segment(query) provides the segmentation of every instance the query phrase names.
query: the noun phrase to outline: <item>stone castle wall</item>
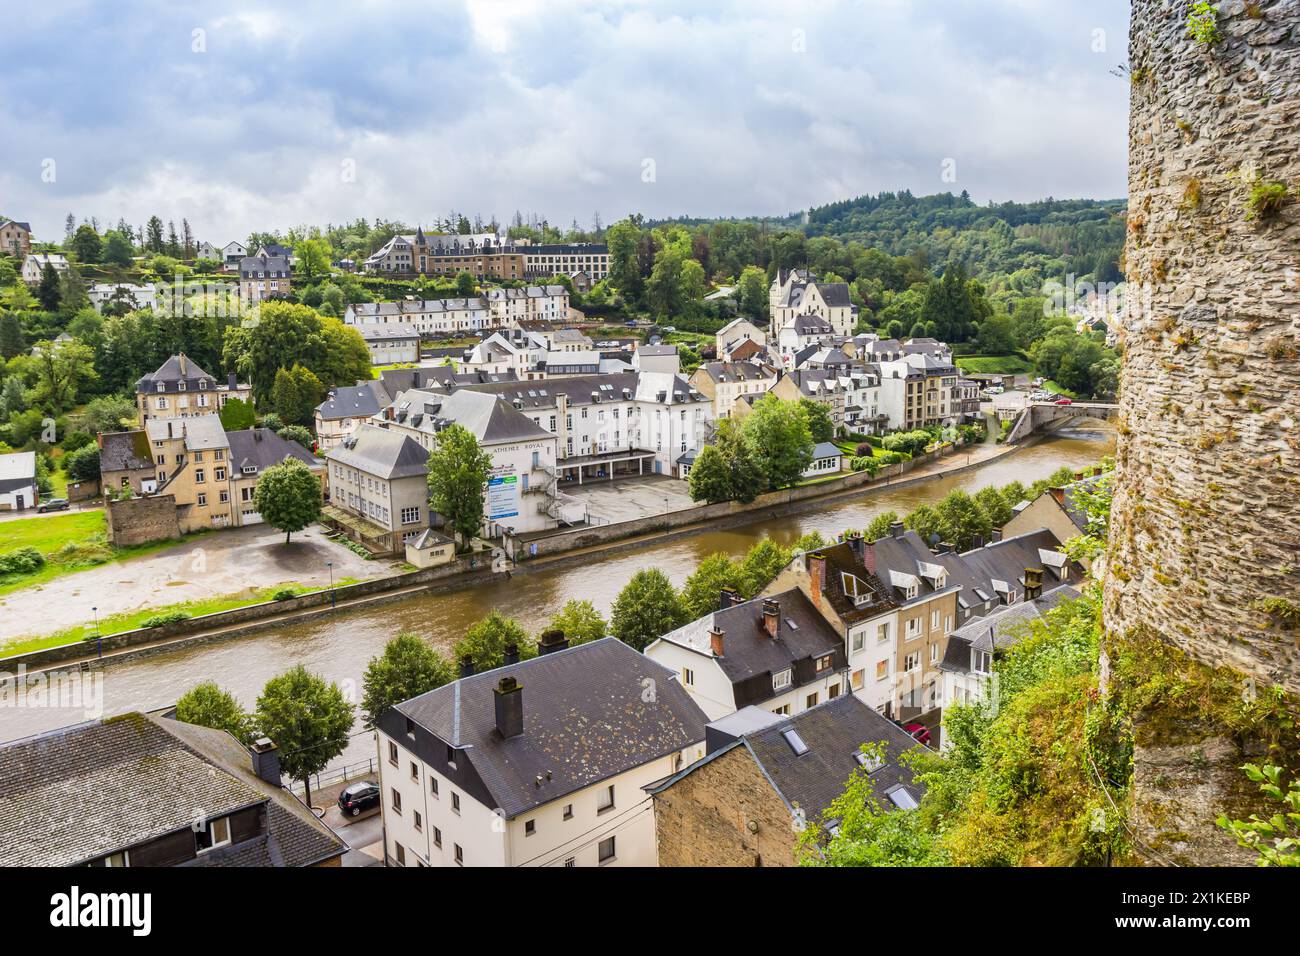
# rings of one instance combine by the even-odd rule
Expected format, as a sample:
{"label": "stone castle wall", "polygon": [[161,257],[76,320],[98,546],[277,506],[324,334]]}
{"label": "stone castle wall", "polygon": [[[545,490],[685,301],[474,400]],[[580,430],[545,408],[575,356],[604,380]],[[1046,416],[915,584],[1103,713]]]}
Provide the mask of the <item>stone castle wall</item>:
{"label": "stone castle wall", "polygon": [[[1300,0],[1219,3],[1220,42],[1207,50],[1188,36],[1189,3],[1178,0],[1133,0],[1130,36],[1131,88],[1127,315],[1125,321],[1118,460],[1105,604],[1108,629],[1156,633],[1206,664],[1232,666],[1261,683],[1278,683],[1300,694],[1300,629],[1292,615],[1300,604]],[[1253,181],[1286,183],[1290,197],[1275,218],[1252,218],[1248,201]],[[1150,288],[1149,309],[1134,314],[1134,287]]]}

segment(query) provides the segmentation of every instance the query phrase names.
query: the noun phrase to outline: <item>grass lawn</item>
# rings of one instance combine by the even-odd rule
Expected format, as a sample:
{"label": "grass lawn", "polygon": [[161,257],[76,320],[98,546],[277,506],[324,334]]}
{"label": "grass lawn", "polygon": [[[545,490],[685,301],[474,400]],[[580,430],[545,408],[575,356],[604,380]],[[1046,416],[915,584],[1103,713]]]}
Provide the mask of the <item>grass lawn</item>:
{"label": "grass lawn", "polygon": [[955,363],[966,372],[988,374],[1020,374],[1033,372],[1033,364],[1018,355],[993,356],[955,357]]}
{"label": "grass lawn", "polygon": [[1063,387],[1051,380],[1044,381],[1044,388],[1063,396],[1073,399],[1078,399],[1079,395],[1072,391]]}
{"label": "grass lawn", "polygon": [[172,539],[124,548],[117,548],[107,543],[105,513],[101,510],[81,512],[70,512],[50,517],[36,517],[0,523],[0,555],[26,546],[34,548],[46,557],[45,565],[31,574],[0,578],[0,595],[103,564],[138,557],[182,543],[207,532],[197,532],[180,539]]}
{"label": "grass lawn", "polygon": [[[244,593],[222,596],[115,614],[99,619],[99,633],[105,637],[139,628],[150,618],[168,615],[181,615],[190,618],[236,609],[273,600],[276,593],[288,589],[297,595],[318,589],[294,583],[286,583],[263,589],[252,594]],[[94,620],[48,635],[17,639],[0,645],[0,656],[19,654],[74,643],[92,638],[95,633]],[[348,577],[335,581],[335,587],[358,583],[360,579]]]}

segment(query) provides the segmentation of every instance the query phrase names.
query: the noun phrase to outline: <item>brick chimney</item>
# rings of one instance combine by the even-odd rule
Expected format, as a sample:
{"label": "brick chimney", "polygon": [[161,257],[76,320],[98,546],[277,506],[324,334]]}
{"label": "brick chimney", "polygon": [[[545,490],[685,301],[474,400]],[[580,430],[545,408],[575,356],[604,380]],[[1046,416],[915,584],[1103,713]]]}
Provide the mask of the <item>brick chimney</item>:
{"label": "brick chimney", "polygon": [[823,590],[825,584],[826,562],[824,555],[815,552],[807,554],[807,561],[810,583],[811,601],[820,612],[822,608]]}
{"label": "brick chimney", "polygon": [[1048,492],[1060,505],[1065,506],[1065,492],[1063,487],[1052,487],[1048,489]]}
{"label": "brick chimney", "polygon": [[894,538],[903,538],[905,531],[905,527],[902,521],[898,521],[896,522],[892,522],[889,527],[889,535]]}
{"label": "brick chimney", "polygon": [[762,606],[762,620],[764,629],[770,637],[774,639],[778,638],[780,609],[779,602],[774,599],[764,599]]}
{"label": "brick chimney", "polygon": [[711,651],[715,657],[720,657],[724,656],[724,641],[725,633],[723,629],[714,624],[709,631]]}
{"label": "brick chimney", "polygon": [[466,678],[475,674],[475,667],[473,657],[467,654],[462,657],[460,661],[459,674],[460,678]]}
{"label": "brick chimney", "polygon": [[545,631],[540,635],[538,647],[538,655],[541,656],[568,648],[568,642],[562,630],[553,628]]}
{"label": "brick chimney", "polygon": [[503,738],[509,738],[521,735],[523,731],[523,716],[522,685],[513,677],[508,676],[501,678],[494,690],[496,728]]}
{"label": "brick chimney", "polygon": [[517,664],[520,659],[520,655],[519,648],[517,643],[510,643],[505,646],[503,660],[504,665],[508,665]]}
{"label": "brick chimney", "polygon": [[725,610],[739,603],[739,595],[735,589],[728,587],[723,587],[720,592],[719,610]]}

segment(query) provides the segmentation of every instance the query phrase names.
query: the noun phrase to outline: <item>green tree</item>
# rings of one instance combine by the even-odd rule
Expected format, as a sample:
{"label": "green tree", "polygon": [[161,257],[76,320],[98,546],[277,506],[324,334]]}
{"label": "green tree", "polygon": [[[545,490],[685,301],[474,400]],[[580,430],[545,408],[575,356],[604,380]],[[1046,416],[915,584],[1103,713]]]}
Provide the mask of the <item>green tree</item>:
{"label": "green tree", "polygon": [[606,239],[610,262],[608,280],[609,285],[631,302],[639,302],[644,291],[644,281],[640,272],[639,253],[641,242],[641,230],[637,221],[625,219],[611,225],[607,230]]}
{"label": "green tree", "polygon": [[235,697],[211,681],[204,681],[194,686],[178,699],[175,706],[175,718],[181,722],[226,731],[245,745],[252,743],[257,736],[252,718],[239,704]]}
{"label": "green tree", "polygon": [[295,271],[301,273],[305,279],[310,280],[318,276],[329,274],[331,257],[329,245],[324,239],[314,238],[300,241],[294,247],[294,254],[296,258]]}
{"label": "green tree", "polygon": [[801,398],[799,403],[807,418],[812,440],[816,442],[832,442],[835,436],[835,431],[829,406],[821,402],[805,398]]}
{"label": "green tree", "polygon": [[100,457],[98,445],[93,443],[81,447],[65,454],[62,460],[63,468],[70,478],[77,481],[92,481],[100,479]]}
{"label": "green tree", "polygon": [[299,365],[311,371],[324,387],[350,385],[371,375],[368,350],[358,331],[305,305],[271,300],[260,305],[257,324],[230,327],[225,333],[221,364],[250,382],[260,403],[269,400],[277,371]]}
{"label": "green tree", "polygon": [[467,297],[475,295],[477,291],[477,284],[473,275],[466,271],[460,271],[455,278],[455,285],[456,295],[460,297]]}
{"label": "green tree", "polygon": [[122,268],[131,266],[133,259],[134,249],[128,236],[116,230],[110,230],[106,236],[102,258],[104,263]]}
{"label": "green tree", "polygon": [[69,244],[69,248],[79,261],[83,263],[94,264],[100,261],[103,245],[102,239],[94,227],[88,224],[83,224],[78,227]]}
{"label": "green tree", "polygon": [[[791,561],[793,554],[791,550],[782,547],[770,538],[766,538],[750,547],[741,564],[741,569],[744,582],[741,592],[746,598],[756,597],[772,582]],[[813,548],[821,546],[819,534],[815,543],[804,541],[805,545],[812,543]],[[799,550],[811,550],[806,545]]]}
{"label": "green tree", "polygon": [[304,785],[306,803],[310,805],[310,776],[321,771],[346,748],[354,719],[354,709],[336,683],[329,683],[299,665],[267,682],[257,702],[257,719],[260,730],[278,746],[282,771]]}
{"label": "green tree", "polygon": [[146,228],[145,251],[157,254],[163,253],[165,245],[163,231],[163,225],[161,219],[156,216],[151,216],[147,223]]}
{"label": "green tree", "polygon": [[37,287],[36,298],[44,310],[48,312],[55,312],[59,306],[61,289],[58,272],[51,263],[47,261],[42,268],[41,278]]}
{"label": "green tree", "polygon": [[992,527],[999,528],[1008,522],[1013,515],[1012,506],[1008,504],[998,487],[987,486],[978,491],[973,497],[974,502],[983,510]]}
{"label": "green tree", "polygon": [[989,539],[992,529],[992,523],[987,512],[976,503],[966,491],[954,490],[944,497],[935,508],[939,521],[939,529],[942,539],[953,544],[958,551],[965,551]]}
{"label": "green tree", "polygon": [[742,428],[746,444],[753,450],[755,465],[766,481],[768,487],[776,489],[789,487],[797,483],[812,461],[813,441],[807,418],[797,402],[787,402],[769,393],[755,403],[752,412],[744,419]]}
{"label": "green tree", "polygon": [[286,533],[285,544],[289,543],[292,532],[302,530],[319,518],[322,506],[322,496],[320,480],[302,460],[290,458],[265,470],[254,491],[254,507],[269,525]]}
{"label": "green tree", "polygon": [[436,446],[429,454],[427,480],[430,493],[430,507],[441,516],[465,547],[483,524],[486,489],[492,466],[492,458],[480,448],[474,435],[458,424],[452,424],[436,434]]}
{"label": "green tree", "polygon": [[118,432],[126,430],[133,426],[137,411],[135,402],[122,396],[110,395],[94,398],[82,409],[81,418],[84,428],[93,435],[109,432]]}
{"label": "green tree", "polygon": [[748,266],[741,272],[737,286],[737,302],[740,313],[757,321],[761,325],[768,318],[769,298],[769,285],[765,271],[757,266]]}
{"label": "green tree", "polygon": [[451,663],[416,635],[402,632],[387,643],[382,653],[371,658],[363,677],[363,693],[361,712],[367,728],[373,728],[382,714],[394,705],[426,693],[455,679],[455,670]]}
{"label": "green tree", "polygon": [[35,378],[33,397],[37,403],[57,413],[72,407],[75,403],[80,390],[98,378],[94,365],[94,353],[89,347],[73,339],[59,343],[44,341],[37,344],[31,359],[31,367]]}
{"label": "green tree", "polygon": [[549,628],[562,631],[567,636],[569,647],[598,640],[607,636],[608,624],[591,601],[583,599],[571,599],[550,619]]}
{"label": "green tree", "polygon": [[688,613],[679,596],[663,572],[655,568],[638,571],[618,595],[611,612],[611,631],[613,635],[636,650],[643,651],[652,641],[689,621]]}
{"label": "green tree", "polygon": [[927,505],[921,505],[909,513],[904,519],[904,523],[907,528],[916,532],[928,546],[934,540],[943,540],[943,521],[935,508]]}
{"label": "green tree", "polygon": [[708,503],[715,503],[730,500],[734,496],[730,480],[730,468],[719,449],[713,445],[706,445],[699,453],[688,475],[689,492],[693,501],[704,501]]}
{"label": "green tree", "polygon": [[280,437],[288,441],[295,441],[306,450],[311,450],[313,443],[313,437],[311,433],[306,427],[299,425],[285,425],[275,432]]}
{"label": "green tree", "polygon": [[494,609],[487,616],[470,626],[465,635],[455,646],[454,655],[457,662],[467,656],[473,659],[476,673],[497,668],[503,665],[506,647],[514,643],[519,650],[521,660],[535,656],[536,648],[521,625],[512,618],[506,617]]}
{"label": "green tree", "polygon": [[685,582],[681,592],[680,599],[689,619],[698,618],[719,608],[721,592],[724,588],[734,590],[739,596],[746,593],[747,578],[741,565],[724,553],[718,552],[704,558]]}
{"label": "green tree", "polygon": [[17,313],[7,311],[0,315],[0,356],[7,360],[23,353],[26,349],[24,336],[19,318]]}
{"label": "green tree", "polygon": [[220,411],[220,418],[224,431],[239,431],[253,427],[257,418],[252,405],[238,398],[230,398],[222,407]]}

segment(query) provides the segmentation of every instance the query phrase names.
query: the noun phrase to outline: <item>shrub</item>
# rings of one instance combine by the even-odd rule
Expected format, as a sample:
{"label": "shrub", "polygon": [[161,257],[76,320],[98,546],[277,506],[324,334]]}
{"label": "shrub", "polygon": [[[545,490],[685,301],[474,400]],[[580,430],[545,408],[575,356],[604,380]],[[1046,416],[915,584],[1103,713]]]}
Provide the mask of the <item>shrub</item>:
{"label": "shrub", "polygon": [[1277,216],[1288,200],[1289,190],[1285,184],[1277,181],[1262,181],[1252,184],[1247,202],[1247,220],[1264,221]]}
{"label": "shrub", "polygon": [[283,601],[291,599],[297,596],[297,592],[292,587],[287,587],[276,590],[273,595],[273,600],[278,601]]}
{"label": "shrub", "polygon": [[188,612],[180,611],[175,611],[152,616],[142,621],[140,626],[143,628],[155,628],[185,620],[191,616]]}
{"label": "shrub", "polygon": [[865,442],[861,442],[855,448],[855,455],[859,457],[871,457],[873,454],[873,446]]}
{"label": "shrub", "polygon": [[43,567],[46,562],[44,556],[33,547],[23,547],[0,556],[0,575],[31,574]]}
{"label": "shrub", "polygon": [[1188,36],[1207,50],[1221,42],[1223,38],[1218,26],[1218,12],[1214,4],[1207,2],[1195,2],[1189,15],[1188,24]]}

